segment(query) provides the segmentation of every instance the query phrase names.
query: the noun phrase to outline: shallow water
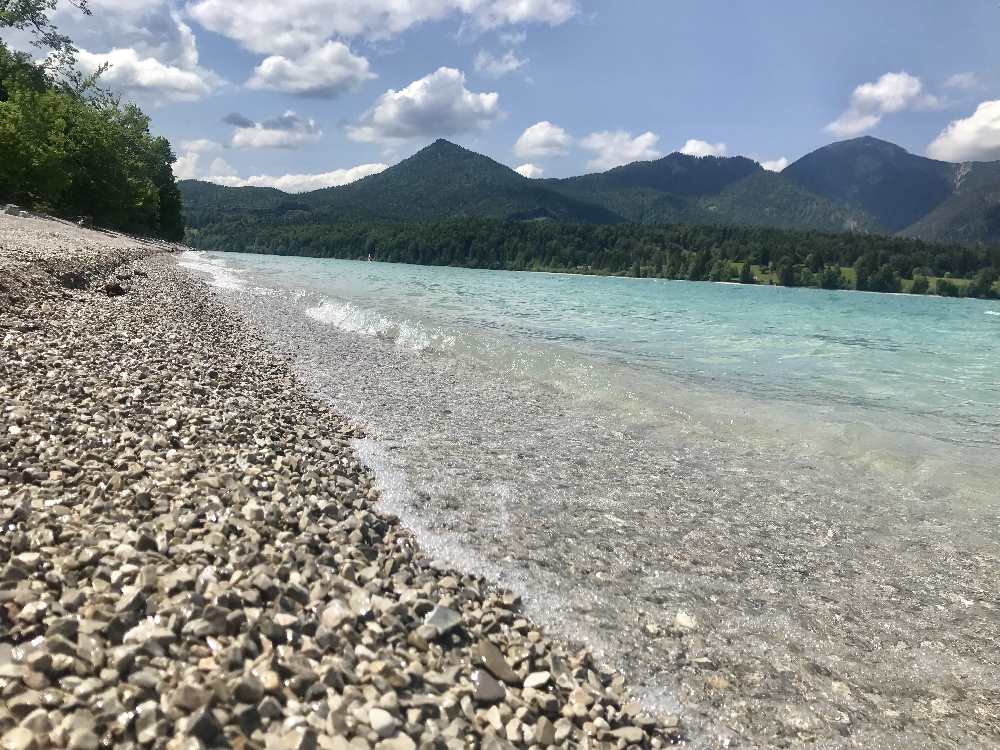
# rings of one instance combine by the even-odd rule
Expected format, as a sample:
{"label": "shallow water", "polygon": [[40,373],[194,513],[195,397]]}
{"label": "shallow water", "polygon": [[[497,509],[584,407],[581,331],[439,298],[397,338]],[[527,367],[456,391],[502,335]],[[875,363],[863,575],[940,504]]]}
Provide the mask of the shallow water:
{"label": "shallow water", "polygon": [[405,520],[434,554],[522,591],[532,615],[568,636],[586,641],[628,674],[652,706],[683,714],[693,747],[782,744],[838,747],[993,746],[1000,740],[1000,607],[997,470],[1000,466],[1000,303],[696,283],[498,272],[246,255],[189,253],[181,263],[210,274],[233,305],[252,317],[289,353],[299,374],[341,412],[363,421],[371,437],[358,448],[378,474],[387,506]]}

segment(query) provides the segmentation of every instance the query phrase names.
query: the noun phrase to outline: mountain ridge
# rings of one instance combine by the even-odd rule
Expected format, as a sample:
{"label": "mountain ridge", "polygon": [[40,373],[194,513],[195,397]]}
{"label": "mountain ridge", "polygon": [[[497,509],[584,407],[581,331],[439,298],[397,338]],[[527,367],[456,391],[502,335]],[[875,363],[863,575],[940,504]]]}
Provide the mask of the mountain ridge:
{"label": "mountain ridge", "polygon": [[943,241],[1000,242],[1000,162],[972,162],[959,165],[914,155],[894,144],[868,136],[822,146],[779,172],[769,172],[749,157],[696,157],[675,152],[655,160],[634,162],[605,171],[564,178],[529,179],[491,158],[440,138],[386,170],[351,183],[299,194],[287,194],[273,188],[228,188],[198,181],[180,181],[190,227],[245,215],[288,223],[308,221],[326,223],[342,220],[417,221],[470,217],[512,221],[543,220],[587,224],[643,223],[662,224],[675,223],[771,227],[780,229],[876,232]]}

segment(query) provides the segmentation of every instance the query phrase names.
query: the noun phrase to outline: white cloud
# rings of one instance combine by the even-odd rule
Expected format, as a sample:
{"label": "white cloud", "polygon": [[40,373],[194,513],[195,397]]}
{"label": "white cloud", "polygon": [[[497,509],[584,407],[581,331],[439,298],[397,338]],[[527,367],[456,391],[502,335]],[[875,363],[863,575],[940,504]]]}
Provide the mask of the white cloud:
{"label": "white cloud", "polygon": [[221,149],[223,145],[209,139],[198,139],[194,140],[180,142],[181,148],[185,151],[197,153],[207,153]]}
{"label": "white cloud", "polygon": [[1000,160],[1000,100],[982,102],[971,116],[953,121],[943,130],[928,147],[927,154],[933,158],[949,161]]}
{"label": "white cloud", "polygon": [[760,163],[763,168],[768,171],[779,172],[783,171],[789,165],[789,160],[784,157],[777,158],[779,159],[761,161]]}
{"label": "white cloud", "polygon": [[590,134],[579,142],[582,147],[595,153],[595,158],[588,162],[588,168],[604,170],[632,162],[655,159],[663,155],[655,148],[660,136],[648,131],[634,137],[626,131],[603,131]]}
{"label": "white cloud", "polygon": [[413,82],[401,90],[388,90],[377,99],[373,107],[364,114],[358,124],[348,128],[348,136],[355,141],[375,143],[390,143],[411,138],[446,136],[487,127],[502,116],[497,93],[475,93],[465,88],[465,75],[455,68],[440,67],[437,71]]}
{"label": "white cloud", "polygon": [[713,144],[703,140],[695,139],[690,139],[678,150],[683,154],[700,157],[709,156],[715,156],[720,157],[727,155],[727,145],[723,142]]}
{"label": "white cloud", "polygon": [[[238,127],[233,135],[231,143],[233,147],[244,149],[257,149],[276,148],[293,149],[308,143],[317,142],[322,136],[322,132],[315,120],[301,118],[293,111],[287,111],[284,115],[266,120],[248,127],[242,126]],[[224,121],[233,122],[237,119],[231,114]]]}
{"label": "white cloud", "polygon": [[107,62],[111,67],[100,79],[103,85],[125,94],[149,98],[155,104],[171,101],[196,101],[209,95],[221,83],[221,79],[206,70],[187,70],[163,63],[152,57],[142,57],[132,48],[116,48],[104,53],[93,53],[82,48],[77,55],[78,68],[87,73],[91,73]]}
{"label": "white cloud", "polygon": [[966,90],[976,88],[979,84],[978,78],[974,72],[961,72],[950,76],[945,82],[945,87]]}
{"label": "white cloud", "polygon": [[835,120],[826,126],[825,130],[839,137],[852,137],[869,130],[881,122],[883,115],[897,113],[909,109],[930,108],[940,105],[940,99],[924,92],[923,84],[920,79],[905,72],[883,74],[877,81],[864,83],[856,87],[851,96],[848,108]]}
{"label": "white cloud", "polygon": [[573,140],[566,130],[548,121],[541,121],[525,129],[514,144],[513,150],[520,158],[540,158],[566,155],[571,147]]}
{"label": "white cloud", "polygon": [[538,178],[542,177],[544,173],[544,169],[531,163],[526,163],[515,168],[515,171],[527,178]]}
{"label": "white cloud", "polygon": [[198,169],[200,158],[200,154],[195,151],[190,151],[179,154],[172,168],[175,176],[178,180],[196,179],[199,174]]}
{"label": "white cloud", "polygon": [[204,179],[208,181],[232,187],[270,187],[292,193],[304,192],[348,184],[386,169],[388,165],[380,163],[373,163],[317,174],[289,174],[281,176],[258,175],[244,179],[229,173],[212,173]]}
{"label": "white cloud", "polygon": [[172,101],[190,101],[204,98],[225,82],[218,75],[200,66],[196,37],[191,28],[185,23],[172,0],[92,0],[89,4],[94,12],[94,18],[87,18],[69,3],[55,3],[53,21],[61,31],[67,33],[83,52],[78,57],[82,72],[89,73],[107,61],[115,66],[101,79],[104,85],[120,94],[154,105]]}
{"label": "white cloud", "polygon": [[224,175],[235,174],[236,170],[227,162],[222,157],[217,157],[212,161],[207,170],[208,175]]}
{"label": "white cloud", "polygon": [[248,82],[248,88],[274,90],[299,95],[332,98],[346,91],[356,89],[364,82],[377,76],[370,71],[369,62],[366,58],[353,54],[348,46],[341,42],[328,41],[324,46],[309,51],[294,59],[278,55],[267,57],[256,68],[253,76]]}
{"label": "white cloud", "polygon": [[476,71],[494,78],[498,78],[521,69],[530,61],[526,58],[520,58],[511,50],[506,51],[502,56],[498,57],[485,50],[479,50],[474,63]]}
{"label": "white cloud", "polygon": [[231,0],[192,0],[187,7],[188,13],[204,27],[233,39],[247,48],[261,53],[292,55],[320,46],[332,37],[350,37],[361,36],[373,39],[388,39],[415,25],[456,15],[482,29],[529,23],[557,25],[565,22],[577,12],[576,0],[364,0],[288,0],[278,3],[273,0],[245,0],[236,8]]}

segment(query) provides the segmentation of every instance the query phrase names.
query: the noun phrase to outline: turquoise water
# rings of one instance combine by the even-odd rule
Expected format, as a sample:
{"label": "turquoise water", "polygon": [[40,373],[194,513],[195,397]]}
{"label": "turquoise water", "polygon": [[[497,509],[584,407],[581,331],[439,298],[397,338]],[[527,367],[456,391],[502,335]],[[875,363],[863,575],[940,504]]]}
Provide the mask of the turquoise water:
{"label": "turquoise water", "polygon": [[[501,272],[242,255],[190,253],[181,263],[209,274],[229,300],[289,350],[300,376],[339,410],[365,423],[372,438],[358,447],[385,487],[385,505],[401,516],[435,554],[522,590],[534,615],[592,645],[646,688],[648,701],[683,714],[704,747],[735,739],[774,743],[808,730],[834,747],[847,735],[878,748],[934,744],[930,715],[965,746],[987,746],[994,736],[982,707],[995,707],[998,627],[998,472],[1000,459],[1000,302],[680,282]],[[739,685],[740,675],[757,674],[752,699],[737,690],[708,695],[706,670]],[[681,611],[700,623],[695,635],[670,626]]]}

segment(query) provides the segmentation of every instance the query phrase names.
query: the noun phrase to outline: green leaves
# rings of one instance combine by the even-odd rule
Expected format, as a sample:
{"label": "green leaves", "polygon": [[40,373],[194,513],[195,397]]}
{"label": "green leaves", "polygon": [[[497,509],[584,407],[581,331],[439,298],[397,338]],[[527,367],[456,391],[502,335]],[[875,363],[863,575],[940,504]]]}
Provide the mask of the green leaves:
{"label": "green leaves", "polygon": [[149,134],[149,118],[133,104],[122,105],[102,97],[90,98],[72,87],[55,82],[25,56],[10,52],[0,43],[0,78],[8,98],[0,103],[0,199],[71,217],[86,217],[98,225],[177,240],[183,237],[180,197],[171,169],[175,158],[167,141]]}

